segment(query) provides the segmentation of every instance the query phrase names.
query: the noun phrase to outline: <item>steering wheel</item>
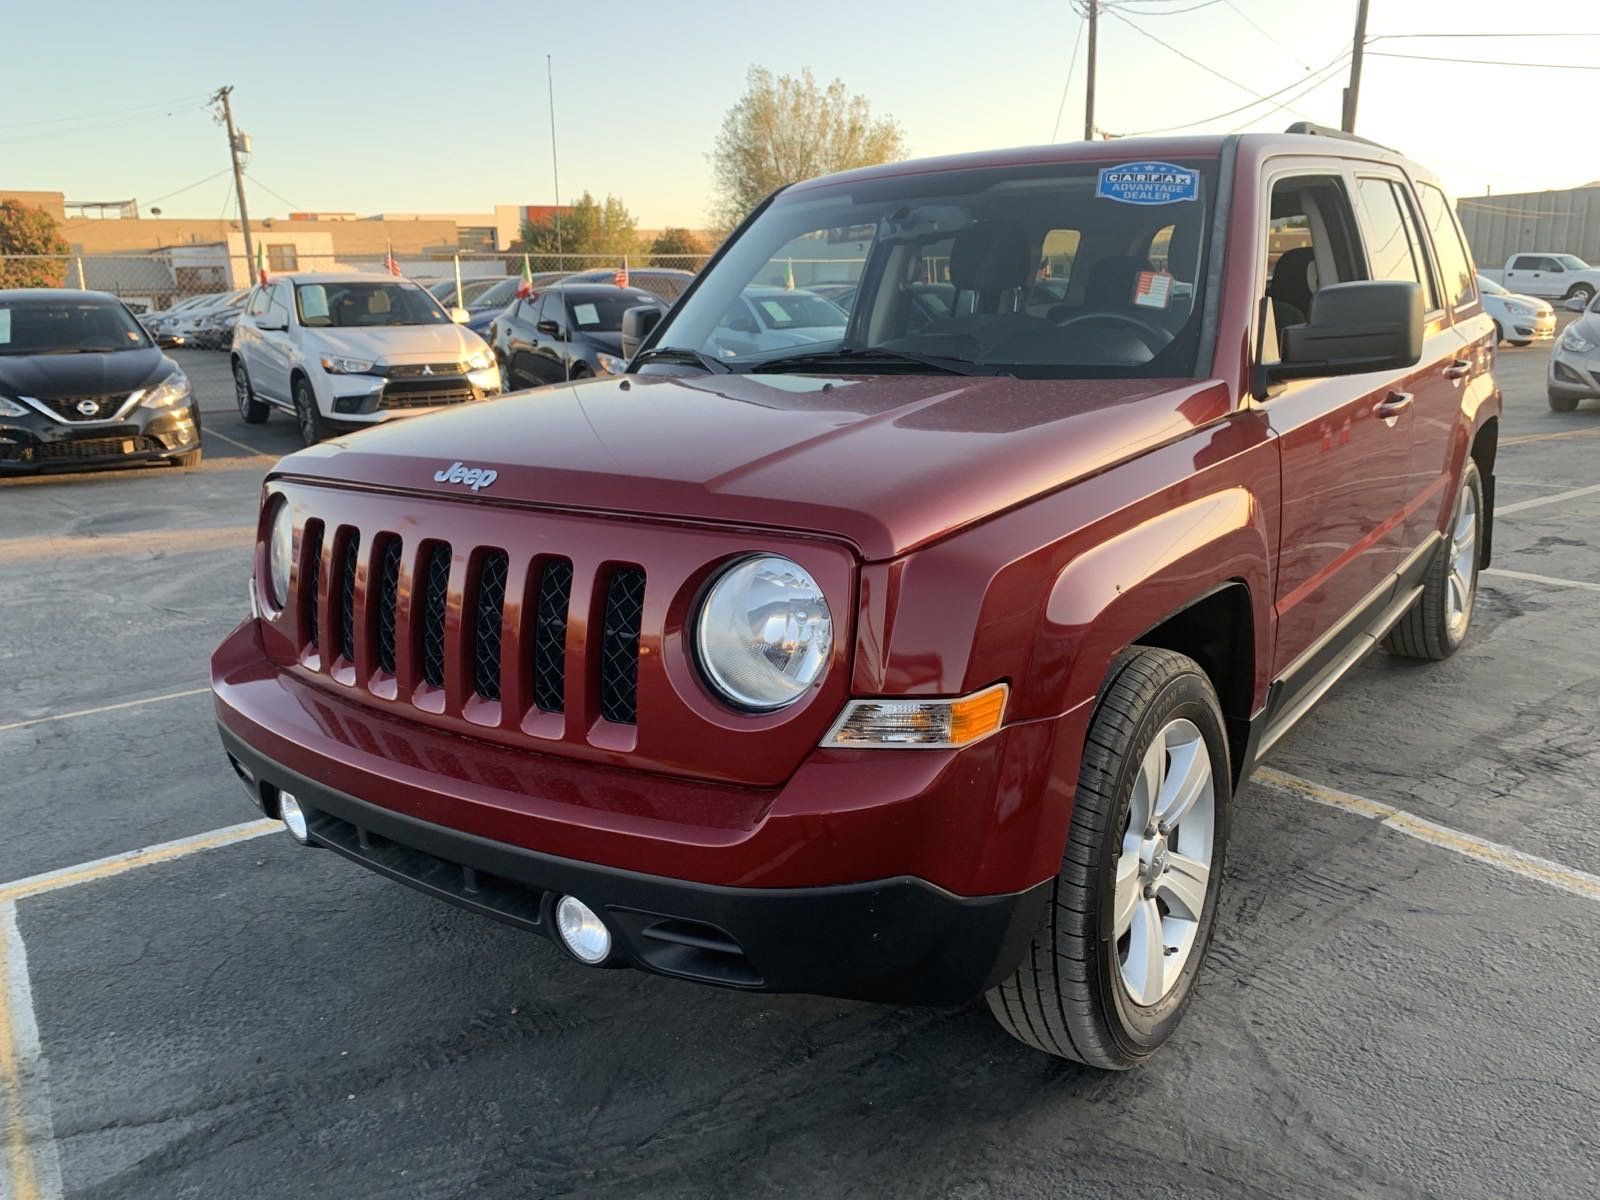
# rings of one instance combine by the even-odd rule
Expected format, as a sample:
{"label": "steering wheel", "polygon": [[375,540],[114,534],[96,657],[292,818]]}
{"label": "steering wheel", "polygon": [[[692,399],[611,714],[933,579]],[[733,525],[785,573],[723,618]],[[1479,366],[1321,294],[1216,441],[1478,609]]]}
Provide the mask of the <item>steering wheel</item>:
{"label": "steering wheel", "polygon": [[1078,315],[1060,323],[1057,328],[1064,331],[1073,327],[1095,323],[1115,323],[1131,327],[1142,336],[1152,353],[1158,352],[1173,341],[1174,336],[1171,332],[1130,315],[1116,312],[1104,312]]}

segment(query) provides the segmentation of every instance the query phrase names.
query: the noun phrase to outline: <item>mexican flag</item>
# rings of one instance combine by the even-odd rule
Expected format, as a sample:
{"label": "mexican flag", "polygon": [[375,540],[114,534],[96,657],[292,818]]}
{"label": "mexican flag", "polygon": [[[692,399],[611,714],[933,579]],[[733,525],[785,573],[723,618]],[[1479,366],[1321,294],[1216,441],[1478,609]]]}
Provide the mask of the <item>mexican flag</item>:
{"label": "mexican flag", "polygon": [[266,260],[264,244],[258,242],[256,246],[257,272],[260,285],[265,287],[268,281]]}
{"label": "mexican flag", "polygon": [[532,278],[531,265],[528,256],[525,252],[521,276],[521,282],[517,290],[517,295],[521,298],[526,298],[532,294]]}
{"label": "mexican flag", "polygon": [[786,290],[795,290],[795,282],[793,270],[792,259],[788,259],[786,264],[785,285]]}

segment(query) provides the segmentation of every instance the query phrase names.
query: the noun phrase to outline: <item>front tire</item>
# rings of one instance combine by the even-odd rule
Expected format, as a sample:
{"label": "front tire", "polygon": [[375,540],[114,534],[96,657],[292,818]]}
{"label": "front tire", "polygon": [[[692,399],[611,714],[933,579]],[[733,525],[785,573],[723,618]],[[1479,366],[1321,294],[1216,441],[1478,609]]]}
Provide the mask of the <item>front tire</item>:
{"label": "front tire", "polygon": [[1464,643],[1475,605],[1484,514],[1481,475],[1470,457],[1463,468],[1461,485],[1444,540],[1424,580],[1423,592],[1385,637],[1384,646],[1391,653],[1401,657],[1438,661],[1450,656]]}
{"label": "front tire", "polygon": [[1587,284],[1575,284],[1565,295],[1565,300],[1581,299],[1585,309],[1593,301],[1595,294],[1595,289]]}
{"label": "front tire", "polygon": [[1229,829],[1232,779],[1221,707],[1209,679],[1194,660],[1172,651],[1139,647],[1120,657],[1098,703],[1087,737],[1065,855],[1038,930],[1015,973],[986,994],[990,1010],[1011,1036],[1046,1053],[1105,1069],[1128,1069],[1145,1061],[1171,1037],[1187,1008],[1213,928]]}
{"label": "front tire", "polygon": [[302,377],[296,379],[293,388],[294,406],[298,425],[304,444],[309,447],[317,444],[329,435],[328,425],[319,412],[314,394],[308,381]]}
{"label": "front tire", "polygon": [[1559,413],[1571,413],[1576,410],[1579,402],[1577,397],[1558,395],[1550,391],[1547,395],[1550,410]]}

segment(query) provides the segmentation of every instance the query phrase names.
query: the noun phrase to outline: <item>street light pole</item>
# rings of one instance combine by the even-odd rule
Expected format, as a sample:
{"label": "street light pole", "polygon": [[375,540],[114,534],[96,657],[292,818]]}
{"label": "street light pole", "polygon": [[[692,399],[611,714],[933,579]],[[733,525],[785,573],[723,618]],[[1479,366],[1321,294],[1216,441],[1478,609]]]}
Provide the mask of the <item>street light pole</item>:
{"label": "street light pole", "polygon": [[243,178],[243,167],[240,159],[241,139],[235,130],[231,110],[230,97],[232,85],[221,87],[212,99],[221,103],[229,141],[230,157],[239,208],[246,264],[245,277],[251,278],[255,263]]}

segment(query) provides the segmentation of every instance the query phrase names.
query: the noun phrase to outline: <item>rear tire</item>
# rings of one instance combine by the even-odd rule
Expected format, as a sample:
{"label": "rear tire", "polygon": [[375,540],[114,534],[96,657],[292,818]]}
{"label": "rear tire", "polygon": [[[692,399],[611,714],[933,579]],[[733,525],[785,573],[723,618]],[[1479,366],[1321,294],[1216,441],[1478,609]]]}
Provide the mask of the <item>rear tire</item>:
{"label": "rear tire", "polygon": [[1046,1053],[1105,1069],[1128,1069],[1145,1061],[1172,1035],[1187,1008],[1214,924],[1229,829],[1232,781],[1222,711],[1209,679],[1194,660],[1172,651],[1138,647],[1118,658],[1099,701],[1087,736],[1065,856],[1031,944],[1014,974],[986,994],[989,1007],[1004,1029],[1019,1040]]}
{"label": "rear tire", "polygon": [[1579,402],[1578,398],[1569,396],[1563,396],[1548,392],[1548,402],[1551,410],[1558,413],[1570,413],[1575,411]]}
{"label": "rear tire", "polygon": [[254,396],[253,389],[250,383],[247,370],[242,362],[236,360],[233,364],[233,372],[237,405],[242,420],[249,424],[261,424],[266,421],[270,410],[268,405]]}
{"label": "rear tire", "polygon": [[297,421],[304,444],[309,447],[315,445],[330,435],[329,426],[318,410],[317,403],[308,381],[302,377],[295,380],[293,387],[294,404]]}
{"label": "rear tire", "polygon": [[1594,300],[1595,290],[1591,285],[1579,283],[1573,286],[1566,294],[1564,300],[1570,300],[1581,298],[1585,308]]}
{"label": "rear tire", "polygon": [[1461,485],[1444,539],[1425,578],[1423,592],[1384,638],[1384,647],[1391,653],[1401,657],[1438,661],[1451,656],[1465,640],[1475,606],[1483,523],[1483,492],[1480,474],[1474,461],[1469,457],[1463,470]]}
{"label": "rear tire", "polygon": [[1524,348],[1531,344],[1529,340],[1513,340],[1509,343],[1512,347],[1519,348]]}

